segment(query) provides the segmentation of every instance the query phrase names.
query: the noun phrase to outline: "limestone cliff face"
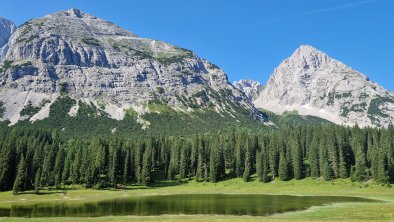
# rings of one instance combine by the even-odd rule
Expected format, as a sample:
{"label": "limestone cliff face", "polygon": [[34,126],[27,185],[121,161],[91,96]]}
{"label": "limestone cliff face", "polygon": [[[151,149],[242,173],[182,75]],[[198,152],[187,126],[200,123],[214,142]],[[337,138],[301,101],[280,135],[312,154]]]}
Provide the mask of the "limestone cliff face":
{"label": "limestone cliff face", "polygon": [[[248,111],[253,118],[262,120],[261,116],[243,94],[229,83],[226,75],[221,69],[205,60],[200,58],[191,51],[174,46],[164,42],[140,37],[123,29],[112,23],[93,16],[76,9],[71,9],[28,21],[17,29],[9,39],[7,48],[2,51],[4,55],[0,67],[0,77],[1,91],[0,98],[5,106],[5,111],[3,119],[13,119],[15,123],[20,117],[18,113],[28,103],[33,102],[33,106],[39,106],[39,99],[30,99],[31,96],[51,101],[59,94],[68,94],[71,98],[88,101],[97,104],[113,118],[122,119],[124,114],[124,110],[132,107],[136,110],[143,112],[140,108],[148,102],[157,102],[166,104],[175,109],[190,111],[196,108],[200,109],[211,108],[219,112],[238,112],[225,101],[231,100],[238,107]],[[14,104],[8,97],[10,90],[18,94],[25,95]]]}
{"label": "limestone cliff face", "polygon": [[233,84],[234,86],[245,93],[248,98],[252,101],[254,101],[258,96],[263,89],[264,88],[262,84],[256,81],[252,80],[238,80],[240,81],[235,81]]}
{"label": "limestone cliff face", "polygon": [[339,124],[350,125],[386,127],[394,122],[394,94],[375,83],[369,80],[369,78],[363,74],[330,57],[324,53],[310,46],[304,45],[295,51],[293,55],[282,62],[272,75],[254,103],[256,107],[265,109],[279,113],[286,111],[297,110],[300,114],[317,116]]}
{"label": "limestone cliff face", "polygon": [[5,47],[11,35],[15,30],[16,28],[15,24],[11,21],[0,17],[0,61],[1,61],[3,53],[2,54],[3,49],[1,48]]}

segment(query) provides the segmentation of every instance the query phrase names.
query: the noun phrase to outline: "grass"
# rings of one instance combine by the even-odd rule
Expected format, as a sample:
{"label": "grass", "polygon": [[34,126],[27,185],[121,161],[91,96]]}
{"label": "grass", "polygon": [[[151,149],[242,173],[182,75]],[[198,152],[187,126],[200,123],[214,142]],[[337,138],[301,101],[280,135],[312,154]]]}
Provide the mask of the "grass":
{"label": "grass", "polygon": [[250,193],[296,195],[337,196],[357,196],[384,200],[384,202],[376,203],[341,203],[319,207],[313,207],[304,211],[292,212],[265,217],[205,215],[170,215],[142,217],[130,216],[114,216],[94,218],[34,218],[30,219],[20,218],[0,218],[0,221],[69,221],[77,222],[80,221],[241,221],[344,221],[394,221],[394,191],[392,187],[379,185],[373,182],[352,182],[347,179],[340,179],[333,181],[324,181],[309,178],[302,180],[293,180],[285,182],[277,180],[267,184],[260,183],[255,180],[245,183],[240,179],[229,179],[218,183],[200,182],[191,181],[187,182],[170,182],[166,181],[155,183],[152,187],[136,186],[129,186],[122,190],[108,189],[104,190],[84,189],[78,186],[71,186],[64,190],[46,190],[40,195],[29,193],[14,196],[11,192],[4,192],[0,193],[0,207],[10,207],[15,204],[20,204],[25,205],[40,202],[56,201],[79,202],[88,202],[108,199],[128,197],[137,197],[143,195],[188,194],[205,193]]}

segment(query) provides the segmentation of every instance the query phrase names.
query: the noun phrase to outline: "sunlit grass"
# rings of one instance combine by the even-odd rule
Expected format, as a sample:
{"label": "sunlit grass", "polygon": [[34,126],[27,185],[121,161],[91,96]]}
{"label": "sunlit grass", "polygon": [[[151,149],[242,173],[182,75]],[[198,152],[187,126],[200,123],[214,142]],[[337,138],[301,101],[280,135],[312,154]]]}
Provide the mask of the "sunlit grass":
{"label": "sunlit grass", "polygon": [[[109,189],[103,190],[89,189],[85,189],[80,186],[70,186],[63,190],[44,190],[41,195],[37,195],[32,192],[14,196],[11,192],[4,192],[0,193],[0,207],[9,207],[13,204],[27,204],[48,201],[86,202],[125,197],[131,198],[146,195],[186,194],[199,193],[250,193],[294,195],[346,196],[359,196],[379,199],[387,201],[382,203],[345,203],[330,205],[322,207],[313,207],[305,211],[292,212],[265,217],[261,217],[215,216],[156,216],[148,217],[120,216],[93,218],[44,218],[30,219],[26,221],[71,221],[75,222],[82,221],[242,221],[290,221],[294,220],[301,221],[371,221],[375,220],[394,221],[394,189],[389,186],[383,186],[372,182],[354,183],[347,179],[340,179],[333,181],[323,181],[316,179],[293,180],[285,182],[277,180],[267,184],[261,183],[255,180],[247,183],[238,178],[222,181],[218,183],[200,182],[191,181],[185,182],[172,182],[168,181],[154,184],[150,187],[138,186],[129,186],[121,190]],[[0,221],[23,221],[26,219],[12,218],[0,218]]]}

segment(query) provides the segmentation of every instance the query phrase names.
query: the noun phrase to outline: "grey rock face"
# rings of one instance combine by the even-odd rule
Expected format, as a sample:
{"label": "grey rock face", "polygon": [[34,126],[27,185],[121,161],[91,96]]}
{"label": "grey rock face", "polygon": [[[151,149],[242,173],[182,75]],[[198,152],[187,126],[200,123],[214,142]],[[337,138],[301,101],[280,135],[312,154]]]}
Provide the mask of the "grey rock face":
{"label": "grey rock face", "polygon": [[22,92],[26,91],[42,95],[67,93],[71,98],[89,100],[100,105],[114,118],[121,119],[124,114],[125,109],[132,108],[138,111],[145,112],[138,108],[151,101],[165,103],[176,109],[187,111],[192,107],[204,108],[213,107],[218,112],[236,112],[224,102],[222,98],[232,100],[240,107],[247,110],[257,119],[262,119],[250,101],[237,89],[228,83],[227,76],[221,69],[197,56],[191,51],[174,46],[164,42],[140,37],[123,29],[112,23],[82,12],[76,9],[71,9],[28,21],[16,30],[9,40],[9,46],[0,65],[0,82],[3,89],[12,89]]}
{"label": "grey rock face", "polygon": [[4,46],[7,43],[9,38],[13,32],[14,32],[16,28],[15,24],[11,21],[0,17],[0,48]]}
{"label": "grey rock face", "polygon": [[233,82],[233,85],[240,90],[243,91],[250,100],[253,101],[256,99],[263,88],[263,85],[260,83],[256,81],[252,80],[241,80]]}
{"label": "grey rock face", "polygon": [[15,24],[11,21],[0,17],[0,62],[4,53],[3,53],[7,48],[7,46],[6,45],[11,35],[15,30],[16,28]]}
{"label": "grey rock face", "polygon": [[291,57],[283,61],[275,71],[262,91],[259,96],[254,102],[255,106],[259,108],[263,108],[277,113],[281,113],[287,111],[297,110],[300,114],[317,116],[339,124],[350,125],[358,124],[360,126],[386,127],[394,122],[394,94],[375,83],[369,80],[369,78],[363,74],[330,57],[324,53],[310,46],[304,45],[297,49]]}

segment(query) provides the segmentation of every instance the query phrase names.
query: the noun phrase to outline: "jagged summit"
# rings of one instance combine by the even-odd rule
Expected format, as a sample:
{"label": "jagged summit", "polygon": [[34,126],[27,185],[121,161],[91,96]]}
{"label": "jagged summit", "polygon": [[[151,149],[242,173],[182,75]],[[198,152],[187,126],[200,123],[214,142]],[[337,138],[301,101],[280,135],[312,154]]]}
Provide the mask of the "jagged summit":
{"label": "jagged summit", "polygon": [[65,11],[65,14],[70,16],[73,17],[81,18],[87,13],[82,12],[78,9],[76,8],[72,8],[70,9]]}
{"label": "jagged summit", "polygon": [[81,19],[82,18],[97,19],[97,17],[91,15],[80,10],[76,8],[70,8],[72,9],[65,10],[50,14],[44,17],[52,17],[56,16],[61,17],[59,16],[73,18],[77,18]]}
{"label": "jagged summit", "polygon": [[323,69],[329,66],[339,66],[344,67],[345,65],[338,61],[329,57],[327,54],[309,45],[302,45],[298,48],[297,48],[293,54],[280,65],[285,66],[292,69],[315,69],[315,70],[319,69]]}

